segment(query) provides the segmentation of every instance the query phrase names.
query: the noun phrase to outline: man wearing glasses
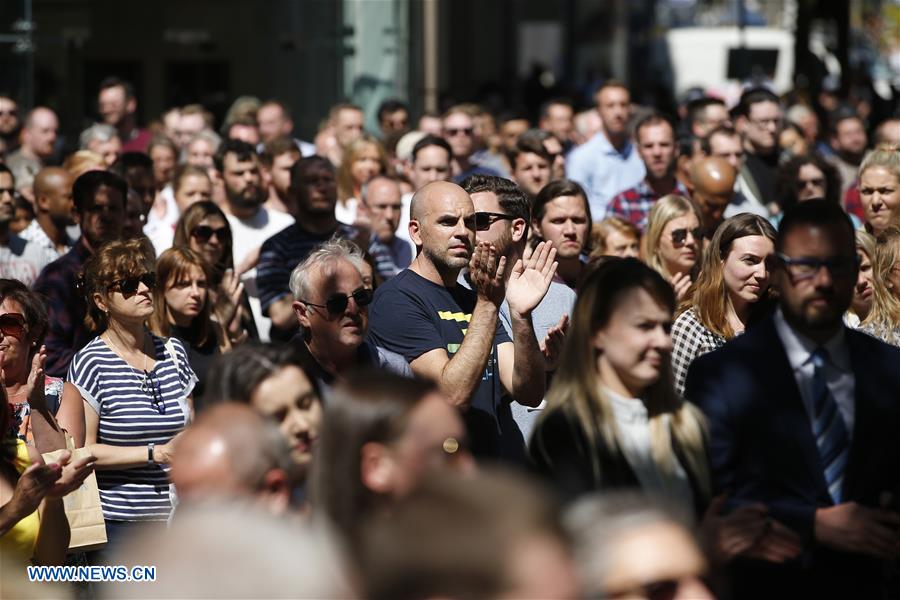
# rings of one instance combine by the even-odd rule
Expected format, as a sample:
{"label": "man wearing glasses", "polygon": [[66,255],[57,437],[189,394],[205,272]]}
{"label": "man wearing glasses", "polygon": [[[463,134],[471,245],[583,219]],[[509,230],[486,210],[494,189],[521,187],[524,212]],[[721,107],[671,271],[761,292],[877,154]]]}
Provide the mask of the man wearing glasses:
{"label": "man wearing glasses", "polygon": [[[539,406],[545,392],[545,364],[534,331],[532,312],[545,295],[557,266],[550,246],[541,244],[529,260],[510,264],[491,243],[476,243],[476,228],[488,227],[495,217],[483,213],[477,220],[471,197],[460,187],[449,182],[434,182],[417,191],[411,209],[410,234],[419,251],[410,267],[378,288],[372,305],[370,338],[375,343],[404,356],[415,374],[435,380],[453,405],[462,410],[475,458],[502,459],[505,435],[522,439],[517,427],[503,426],[512,422],[506,392],[522,405]],[[497,317],[504,298],[509,304],[513,335],[511,340]],[[472,291],[457,284],[461,269],[468,267]]]}
{"label": "man wearing glasses", "polygon": [[896,403],[900,382],[900,351],[870,336],[845,327],[841,318],[852,300],[858,267],[852,224],[838,204],[820,199],[801,202],[788,209],[780,225],[771,262],[772,281],[779,294],[779,310],[721,348],[696,359],[688,371],[685,395],[705,412],[710,428],[710,463],[714,494],[729,493],[726,511],[747,504],[764,504],[771,517],[798,533],[806,545],[799,559],[776,565],[761,558],[737,561],[733,566],[735,598],[760,598],[775,590],[787,597],[885,597],[892,594],[885,586],[893,570],[885,567],[900,556],[900,512],[900,447],[895,440],[900,426],[900,404]]}
{"label": "man wearing glasses", "polygon": [[[475,210],[476,224],[476,241],[493,243],[499,256],[506,257],[506,265],[513,265],[528,254],[527,235],[531,220],[530,202],[523,190],[510,180],[492,176],[476,175],[466,179],[461,186],[471,195]],[[546,362],[545,369],[549,373],[555,370],[558,357],[564,341],[570,315],[576,299],[575,291],[559,281],[551,281],[547,293],[532,312],[532,325]],[[529,407],[515,402],[510,404],[512,416],[522,434],[523,443],[518,449],[524,448],[544,404],[538,407]],[[499,319],[510,338],[514,337],[513,324],[508,302],[504,301],[500,307]],[[471,285],[466,272],[462,272],[458,282],[471,290]],[[513,454],[517,449],[514,444],[507,449]]]}
{"label": "man wearing glasses", "polygon": [[781,107],[777,96],[767,89],[755,88],[744,92],[736,109],[735,129],[743,136],[745,155],[744,165],[741,171],[741,191],[753,201],[766,206],[772,205],[776,194],[777,171],[780,157],[779,138],[783,124]]}
{"label": "man wearing glasses", "polygon": [[291,341],[310,359],[321,389],[327,392],[337,379],[353,368],[379,367],[403,376],[412,376],[412,371],[403,357],[365,340],[368,332],[368,307],[373,298],[373,291],[362,282],[363,259],[361,251],[347,241],[330,240],[319,247],[291,272],[290,285],[293,299],[292,308],[302,331]]}
{"label": "man wearing glasses", "polygon": [[453,182],[459,182],[473,174],[479,174],[500,175],[497,171],[476,162],[473,156],[476,152],[474,120],[472,115],[463,107],[457,106],[449,109],[442,118],[442,136],[449,144],[452,150],[452,164]]}

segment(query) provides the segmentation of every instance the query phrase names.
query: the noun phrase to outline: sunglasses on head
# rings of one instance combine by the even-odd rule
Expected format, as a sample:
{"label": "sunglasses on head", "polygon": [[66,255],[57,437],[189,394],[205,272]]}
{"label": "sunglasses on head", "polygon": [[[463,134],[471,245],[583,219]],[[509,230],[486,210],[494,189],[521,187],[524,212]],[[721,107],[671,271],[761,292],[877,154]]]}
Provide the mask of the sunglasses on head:
{"label": "sunglasses on head", "polygon": [[695,241],[702,239],[702,229],[698,227],[693,229],[682,228],[676,229],[671,232],[671,239],[674,246],[681,246],[685,244],[689,233]]}
{"label": "sunglasses on head", "polygon": [[153,290],[156,285],[156,274],[147,272],[139,276],[128,277],[115,281],[108,286],[108,291],[119,291],[125,298],[129,298],[137,293],[140,284],[143,283],[148,289]]}
{"label": "sunglasses on head", "polygon": [[24,316],[18,313],[8,313],[0,316],[0,331],[5,336],[15,337],[16,339],[20,339],[24,333],[25,325],[25,320]]}
{"label": "sunglasses on head", "polygon": [[229,236],[229,231],[227,225],[216,229],[204,225],[200,225],[193,228],[190,235],[202,243],[206,243],[215,235],[219,241],[227,240]]}
{"label": "sunglasses on head", "polygon": [[482,212],[474,212],[474,221],[476,230],[483,231],[487,230],[498,220],[514,220],[513,216],[508,214],[482,211]]}
{"label": "sunglasses on head", "polygon": [[326,300],[324,304],[318,304],[303,300],[300,301],[307,305],[324,308],[332,315],[338,315],[345,312],[349,304],[349,300],[352,296],[358,307],[364,307],[370,304],[373,298],[373,290],[362,286],[350,294],[333,294]]}

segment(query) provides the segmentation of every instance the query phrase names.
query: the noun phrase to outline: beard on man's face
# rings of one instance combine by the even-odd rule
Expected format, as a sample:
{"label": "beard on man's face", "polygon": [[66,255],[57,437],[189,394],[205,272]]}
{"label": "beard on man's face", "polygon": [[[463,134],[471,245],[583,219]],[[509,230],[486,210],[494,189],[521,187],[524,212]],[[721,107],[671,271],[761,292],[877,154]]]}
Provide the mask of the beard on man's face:
{"label": "beard on man's face", "polygon": [[247,186],[244,190],[239,192],[234,190],[226,185],[226,192],[229,202],[239,208],[254,208],[260,206],[265,200],[265,194],[263,189],[259,186]]}

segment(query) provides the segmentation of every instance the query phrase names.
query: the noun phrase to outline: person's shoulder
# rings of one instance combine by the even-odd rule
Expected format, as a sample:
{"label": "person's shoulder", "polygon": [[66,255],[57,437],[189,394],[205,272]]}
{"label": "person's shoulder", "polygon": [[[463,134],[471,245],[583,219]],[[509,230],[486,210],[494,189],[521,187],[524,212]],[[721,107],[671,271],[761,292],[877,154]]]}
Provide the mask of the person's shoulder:
{"label": "person's shoulder", "polygon": [[110,348],[98,337],[94,338],[79,350],[74,353],[72,360],[72,367],[89,364],[111,358],[114,354]]}
{"label": "person's shoulder", "polygon": [[270,227],[282,229],[296,222],[293,216],[285,212],[263,207],[267,214],[267,220]]}
{"label": "person's shoulder", "polygon": [[845,328],[845,334],[851,350],[863,356],[867,356],[873,358],[886,359],[893,362],[893,364],[900,364],[900,348],[886,342],[873,335],[876,329],[871,327],[871,324],[867,323],[862,325],[859,329]]}
{"label": "person's shoulder", "polygon": [[412,372],[406,359],[400,354],[387,349],[381,346],[371,344],[373,347],[378,360],[378,365],[383,368],[398,375],[412,377]]}

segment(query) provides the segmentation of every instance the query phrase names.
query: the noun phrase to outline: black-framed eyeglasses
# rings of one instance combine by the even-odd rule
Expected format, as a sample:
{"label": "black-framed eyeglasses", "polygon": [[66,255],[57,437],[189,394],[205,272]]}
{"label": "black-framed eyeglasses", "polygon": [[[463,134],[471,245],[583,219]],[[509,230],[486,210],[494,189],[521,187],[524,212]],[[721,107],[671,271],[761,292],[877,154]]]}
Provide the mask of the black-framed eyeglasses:
{"label": "black-framed eyeglasses", "polygon": [[846,276],[859,266],[860,260],[859,256],[844,256],[825,260],[811,257],[802,257],[794,258],[781,253],[775,253],[775,257],[782,263],[789,274],[796,281],[800,281],[813,278],[817,275],[821,268],[826,268],[832,276]]}
{"label": "black-framed eyeglasses", "polygon": [[20,340],[24,334],[26,320],[22,314],[16,313],[7,313],[0,316],[0,331],[5,336],[13,337]]}
{"label": "black-framed eyeglasses", "polygon": [[152,371],[144,373],[144,380],[141,387],[142,392],[149,395],[151,400],[151,403],[158,413],[162,415],[166,414],[166,407],[159,384],[159,382]]}
{"label": "black-framed eyeglasses", "polygon": [[107,287],[107,291],[118,291],[127,299],[136,294],[142,282],[149,290],[153,290],[156,286],[156,273],[147,272],[141,275],[124,278],[113,282]]}
{"label": "black-framed eyeglasses", "polygon": [[488,230],[493,224],[495,222],[499,220],[513,220],[515,217],[511,215],[500,213],[483,211],[474,213],[474,221],[476,230],[481,231]]}
{"label": "black-framed eyeglasses", "polygon": [[230,237],[229,227],[225,226],[218,228],[214,228],[204,225],[198,225],[191,230],[191,236],[198,240],[201,243],[207,243],[214,235],[221,242],[227,241]]}
{"label": "black-framed eyeglasses", "polygon": [[695,241],[702,239],[702,229],[698,227],[693,229],[683,228],[676,229],[671,232],[671,239],[673,246],[680,247],[686,243],[688,234],[692,236]]}
{"label": "black-framed eyeglasses", "polygon": [[324,304],[318,304],[304,300],[299,301],[303,303],[312,306],[326,309],[330,315],[339,315],[345,312],[349,304],[349,300],[352,296],[358,307],[364,307],[369,305],[373,299],[373,292],[370,288],[362,287],[349,294],[334,294],[328,297]]}

